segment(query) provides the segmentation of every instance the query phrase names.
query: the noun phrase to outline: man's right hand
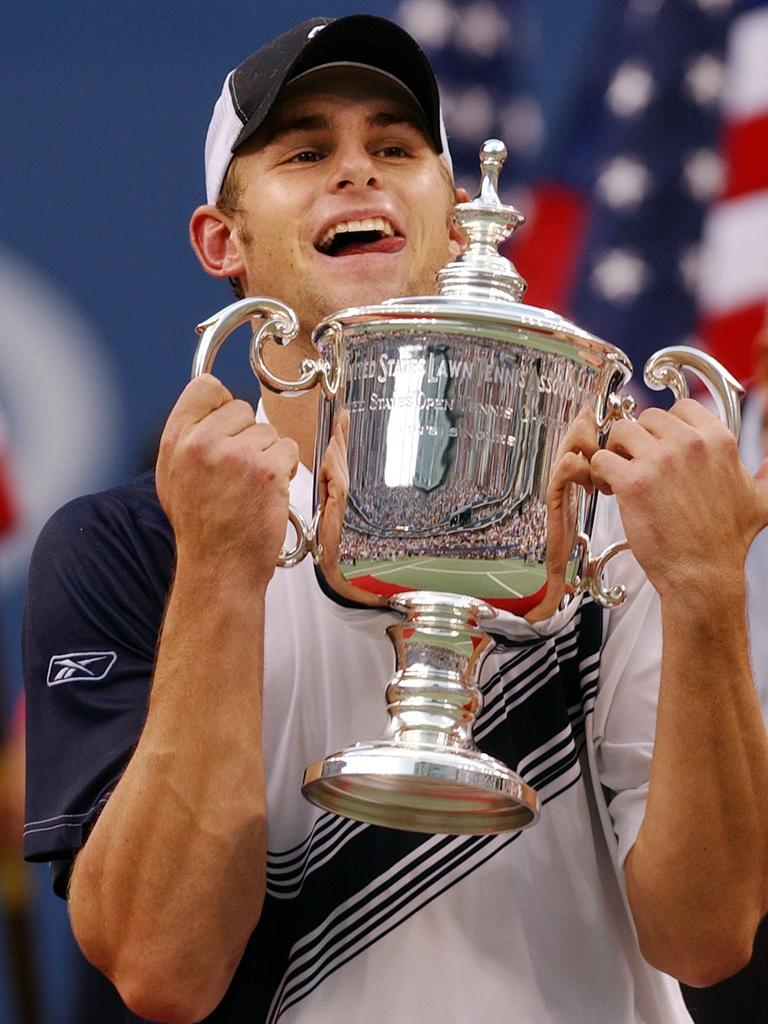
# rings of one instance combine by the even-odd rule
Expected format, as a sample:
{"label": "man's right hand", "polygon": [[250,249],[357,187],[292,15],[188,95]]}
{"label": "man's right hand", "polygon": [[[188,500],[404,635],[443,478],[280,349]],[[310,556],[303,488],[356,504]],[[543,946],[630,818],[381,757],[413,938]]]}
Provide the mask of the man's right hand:
{"label": "man's right hand", "polygon": [[160,444],[157,471],[157,494],[175,532],[178,559],[217,572],[237,573],[255,586],[265,586],[272,576],[287,526],[289,484],[298,466],[298,447],[292,439],[280,438],[272,425],[256,423],[251,405],[235,398],[217,378],[206,374],[192,380],[183,391],[167,421]]}
{"label": "man's right hand", "polygon": [[266,885],[266,784],[262,750],[262,698],[265,592],[286,533],[289,483],[299,463],[296,443],[279,437],[271,426],[255,423],[252,407],[233,396],[216,378],[205,374],[187,385],[167,421],[157,465],[157,491],[176,536],[177,566],[163,621],[145,723],[135,750],[74,864],[69,891],[70,914],[75,935],[86,956],[111,978],[129,1008],[141,1019],[191,1021],[206,1018],[221,1001],[261,913]]}

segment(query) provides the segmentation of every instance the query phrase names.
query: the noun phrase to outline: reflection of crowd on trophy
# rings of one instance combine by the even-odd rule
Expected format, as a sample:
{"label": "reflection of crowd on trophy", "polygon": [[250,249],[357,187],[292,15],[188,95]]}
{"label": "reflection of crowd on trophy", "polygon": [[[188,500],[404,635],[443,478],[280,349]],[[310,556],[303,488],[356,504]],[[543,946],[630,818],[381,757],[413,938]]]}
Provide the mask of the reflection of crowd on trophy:
{"label": "reflection of crowd on trophy", "polygon": [[472,515],[472,520],[476,521],[482,509],[491,504],[498,506],[504,495],[498,488],[492,491],[466,479],[459,479],[449,485],[429,490],[423,490],[410,486],[391,486],[381,483],[366,485],[364,494],[350,494],[350,503],[353,516],[361,515],[363,522],[373,523],[383,530],[394,530],[397,525],[407,526],[424,531],[462,526],[461,515]]}
{"label": "reflection of crowd on trophy", "polygon": [[[394,560],[411,557],[430,556],[481,559],[499,559],[516,558],[530,564],[544,561],[546,549],[546,505],[537,496],[530,497],[498,521],[493,520],[499,513],[499,506],[487,507],[490,497],[469,484],[458,493],[456,488],[433,495],[425,494],[423,503],[415,502],[413,489],[379,487],[376,494],[367,495],[365,518],[358,513],[352,500],[348,506],[340,550],[341,561],[349,563],[381,559]],[[397,525],[411,526],[413,532],[395,530]]]}

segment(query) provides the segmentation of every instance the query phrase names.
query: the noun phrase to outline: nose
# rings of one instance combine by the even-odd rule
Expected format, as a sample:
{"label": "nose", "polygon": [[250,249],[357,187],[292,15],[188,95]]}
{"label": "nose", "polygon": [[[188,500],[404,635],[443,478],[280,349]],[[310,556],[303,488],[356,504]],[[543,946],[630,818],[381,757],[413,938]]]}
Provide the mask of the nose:
{"label": "nose", "polygon": [[365,188],[377,188],[381,187],[380,173],[373,158],[363,144],[350,140],[339,146],[332,170],[330,184],[332,191],[339,191],[352,189],[356,187]]}

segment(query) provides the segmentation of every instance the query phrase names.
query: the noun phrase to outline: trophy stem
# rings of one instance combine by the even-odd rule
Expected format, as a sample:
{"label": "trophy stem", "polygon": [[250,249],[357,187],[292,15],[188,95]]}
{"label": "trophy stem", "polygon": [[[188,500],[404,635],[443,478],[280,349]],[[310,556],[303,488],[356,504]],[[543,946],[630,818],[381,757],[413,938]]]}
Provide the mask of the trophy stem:
{"label": "trophy stem", "polygon": [[386,629],[395,649],[396,671],[385,690],[390,722],[385,739],[355,744],[307,768],[302,789],[307,798],[327,810],[374,824],[427,833],[485,834],[523,828],[537,820],[540,805],[536,793],[502,762],[479,751],[472,740],[472,726],[483,703],[477,680],[484,657],[493,649],[494,641],[479,625],[496,616],[492,608],[479,599],[446,593],[412,592],[393,598],[390,605],[403,614],[403,620]]}
{"label": "trophy stem", "polygon": [[473,750],[472,727],[482,705],[482,695],[477,683],[480,668],[485,656],[495,645],[493,639],[478,627],[478,623],[495,615],[492,609],[482,601],[451,594],[423,592],[413,592],[391,600],[391,606],[405,615],[403,621],[389,627],[387,633],[394,647],[397,670],[386,690],[387,708],[391,718],[390,733],[395,742],[419,743],[442,748]]}

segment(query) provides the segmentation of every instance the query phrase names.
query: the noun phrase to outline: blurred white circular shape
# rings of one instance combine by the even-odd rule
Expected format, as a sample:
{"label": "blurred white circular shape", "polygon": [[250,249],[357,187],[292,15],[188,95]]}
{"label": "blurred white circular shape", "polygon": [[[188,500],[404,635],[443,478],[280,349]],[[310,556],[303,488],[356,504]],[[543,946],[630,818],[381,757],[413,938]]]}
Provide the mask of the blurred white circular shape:
{"label": "blurred white circular shape", "polygon": [[486,88],[478,85],[467,89],[454,90],[441,84],[441,91],[444,113],[449,136],[464,142],[475,143],[479,140],[487,137],[493,132],[495,108],[492,96]]}
{"label": "blurred white circular shape", "polygon": [[590,283],[597,294],[610,302],[619,303],[628,303],[637,297],[649,284],[651,275],[648,265],[638,254],[629,250],[613,249],[603,254],[594,265],[590,278]]}
{"label": "blurred white circular shape", "polygon": [[718,153],[710,149],[702,148],[695,151],[686,158],[683,165],[682,174],[683,180],[690,194],[697,200],[703,203],[709,201],[719,194],[723,186],[725,173],[724,162]]}
{"label": "blurred white circular shape", "polygon": [[8,425],[9,447],[21,523],[0,549],[0,567],[5,583],[12,583],[24,572],[32,545],[44,522],[65,501],[103,483],[105,472],[114,458],[121,404],[113,373],[105,358],[103,347],[69,300],[48,279],[6,249],[0,248],[0,388],[0,402]]}
{"label": "blurred white circular shape", "polygon": [[701,247],[697,244],[693,244],[686,248],[682,253],[679,260],[679,267],[681,279],[686,290],[691,294],[695,294],[697,290],[700,273],[701,261]]}
{"label": "blurred white circular shape", "polygon": [[443,0],[403,0],[396,9],[395,20],[423,46],[429,48],[440,49],[446,45],[450,37],[456,15],[452,7]]}
{"label": "blurred white circular shape", "polygon": [[648,66],[638,61],[627,61],[618,68],[606,92],[606,101],[612,113],[617,117],[626,118],[636,115],[645,109],[651,101],[655,88],[654,78]]}
{"label": "blurred white circular shape", "polygon": [[722,98],[725,80],[725,66],[723,60],[710,53],[702,53],[689,63],[685,72],[683,81],[685,90],[696,103],[701,106],[708,106],[719,102]]}
{"label": "blurred white circular shape", "polygon": [[543,113],[540,105],[534,97],[529,95],[520,95],[506,104],[502,110],[500,119],[504,140],[510,151],[526,155],[530,155],[540,150],[543,143],[546,129]]}
{"label": "blurred white circular shape", "polygon": [[461,15],[455,24],[454,41],[459,49],[484,59],[489,59],[496,55],[505,44],[509,28],[508,23],[495,3],[490,0],[480,0],[463,7]]}
{"label": "blurred white circular shape", "polygon": [[622,155],[617,155],[604,168],[597,179],[595,187],[597,196],[608,206],[617,210],[628,210],[637,207],[647,196],[654,181],[648,166],[638,158]]}

